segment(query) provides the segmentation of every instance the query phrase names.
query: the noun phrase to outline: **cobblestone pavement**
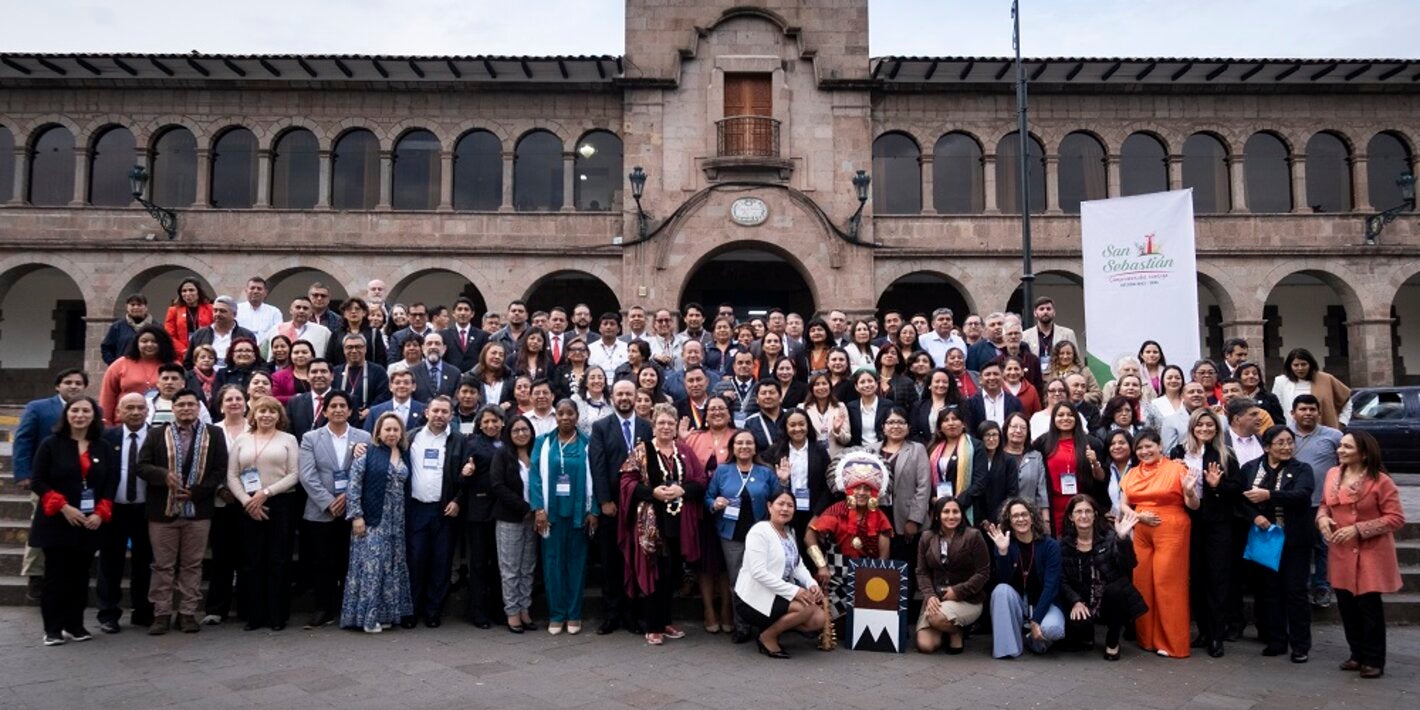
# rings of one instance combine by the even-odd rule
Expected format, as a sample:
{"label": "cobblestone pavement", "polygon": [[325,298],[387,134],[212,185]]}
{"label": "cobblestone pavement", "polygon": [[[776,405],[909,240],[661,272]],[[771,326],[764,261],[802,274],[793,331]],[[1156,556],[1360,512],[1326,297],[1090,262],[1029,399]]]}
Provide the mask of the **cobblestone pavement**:
{"label": "cobblestone pavement", "polygon": [[1106,664],[1097,653],[1059,653],[1000,662],[989,658],[989,639],[974,637],[962,656],[815,651],[809,639],[790,639],[791,661],[772,660],[687,624],[688,637],[655,650],[625,631],[599,638],[590,627],[580,635],[551,637],[544,631],[517,636],[498,627],[483,631],[453,620],[440,629],[394,630],[375,636],[332,629],[245,632],[230,623],[195,635],[175,634],[153,639],[132,628],[82,644],[42,648],[37,609],[0,608],[0,708],[298,708],[598,708],[736,708],[740,707],[909,708],[1230,708],[1420,708],[1420,628],[1392,629],[1386,678],[1369,682],[1335,668],[1345,655],[1340,626],[1317,626],[1311,663],[1304,665],[1258,655],[1262,646],[1250,640],[1230,645],[1226,658],[1160,659],[1127,646],[1122,662]]}

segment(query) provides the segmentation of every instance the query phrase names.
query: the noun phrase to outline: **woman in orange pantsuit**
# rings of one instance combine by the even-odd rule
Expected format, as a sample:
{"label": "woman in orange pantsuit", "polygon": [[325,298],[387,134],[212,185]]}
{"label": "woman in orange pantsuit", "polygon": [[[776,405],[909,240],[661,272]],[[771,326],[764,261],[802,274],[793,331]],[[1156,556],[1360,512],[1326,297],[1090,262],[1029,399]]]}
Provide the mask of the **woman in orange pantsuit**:
{"label": "woman in orange pantsuit", "polygon": [[1139,515],[1133,542],[1138,563],[1133,573],[1133,582],[1150,608],[1135,623],[1140,646],[1168,657],[1188,657],[1190,650],[1189,564],[1191,521],[1185,508],[1196,510],[1199,506],[1199,477],[1188,470],[1184,464],[1164,458],[1158,431],[1146,428],[1135,440],[1135,452],[1139,464],[1128,471],[1121,483],[1120,508],[1133,510]]}

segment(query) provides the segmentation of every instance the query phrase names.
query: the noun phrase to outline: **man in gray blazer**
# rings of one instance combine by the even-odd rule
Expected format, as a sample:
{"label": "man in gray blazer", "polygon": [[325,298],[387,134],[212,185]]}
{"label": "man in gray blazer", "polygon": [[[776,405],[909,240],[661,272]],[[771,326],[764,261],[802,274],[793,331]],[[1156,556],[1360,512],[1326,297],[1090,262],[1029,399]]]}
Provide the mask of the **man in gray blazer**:
{"label": "man in gray blazer", "polygon": [[308,496],[303,515],[303,538],[309,541],[308,549],[313,558],[312,582],[316,595],[316,610],[307,627],[323,627],[339,618],[342,596],[341,587],[347,573],[350,535],[350,525],[345,519],[346,489],[356,446],[372,444],[370,433],[349,424],[352,411],[350,396],[345,392],[333,390],[326,396],[323,412],[328,424],[307,432],[302,438],[298,460],[299,479]]}

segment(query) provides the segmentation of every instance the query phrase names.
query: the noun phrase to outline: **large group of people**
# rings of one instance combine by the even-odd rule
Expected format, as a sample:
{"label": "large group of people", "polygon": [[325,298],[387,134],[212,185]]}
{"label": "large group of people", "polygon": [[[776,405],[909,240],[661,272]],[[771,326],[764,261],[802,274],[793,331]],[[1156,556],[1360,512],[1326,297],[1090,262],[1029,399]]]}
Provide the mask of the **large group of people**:
{"label": "large group of people", "polygon": [[[1177,659],[1199,648],[1216,657],[1244,634],[1246,593],[1264,654],[1309,660],[1312,606],[1338,605],[1351,653],[1341,668],[1377,678],[1386,663],[1382,595],[1401,586],[1392,536],[1405,520],[1373,437],[1347,429],[1349,390],[1304,349],[1290,352],[1270,391],[1244,340],[1226,342],[1223,359],[1171,364],[1153,339],[1116,362],[1103,385],[1049,298],[1036,299],[1030,330],[1012,313],[958,316],[945,308],[852,321],[839,309],[813,317],[771,309],[746,318],[731,304],[594,313],[584,304],[533,312],[520,300],[481,316],[466,297],[444,305],[386,302],[383,281],[333,308],[328,287],[315,282],[282,313],[265,302],[266,282],[252,277],[242,298],[209,295],[197,279],[183,280],[160,325],[135,293],[105,339],[97,399],[80,369],[57,373],[56,395],[27,405],[14,445],[16,478],[37,497],[24,574],[38,581],[46,646],[84,640],[90,562],[98,555],[98,628],[119,633],[124,559],[130,559],[130,622],[154,635],[241,620],[247,630],[286,628],[294,594],[311,590],[315,610],[308,624],[377,633],[392,627],[441,626],[451,589],[467,589],[464,617],[476,627],[533,632],[533,589],[541,586],[549,634],[581,634],[588,566],[600,565],[599,635],[627,628],[653,646],[684,637],[673,599],[698,586],[706,629],[786,659],[785,632],[822,630],[853,603],[843,575],[855,559],[899,560],[907,566],[918,651],[960,653],[972,635],[989,634],[994,657],[1095,646],[1095,626],[1104,626],[1103,657],[1116,661],[1127,638],[1148,652]],[[1275,530],[1284,531],[1280,557],[1252,555]],[[209,546],[208,590],[199,588]]]}

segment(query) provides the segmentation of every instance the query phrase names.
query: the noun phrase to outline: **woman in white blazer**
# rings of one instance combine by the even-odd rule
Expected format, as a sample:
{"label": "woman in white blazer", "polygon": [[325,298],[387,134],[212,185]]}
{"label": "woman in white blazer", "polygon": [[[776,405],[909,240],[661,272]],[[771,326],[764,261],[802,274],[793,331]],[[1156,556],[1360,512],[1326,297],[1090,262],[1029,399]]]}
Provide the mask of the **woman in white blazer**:
{"label": "woman in white blazer", "polygon": [[735,608],[740,621],[762,630],[757,639],[759,652],[777,660],[790,658],[779,644],[780,635],[792,629],[808,631],[820,630],[824,624],[823,593],[798,554],[796,537],[789,527],[795,513],[795,499],[792,491],[780,488],[769,500],[769,519],[755,524],[747,534],[742,567],[734,588]]}

